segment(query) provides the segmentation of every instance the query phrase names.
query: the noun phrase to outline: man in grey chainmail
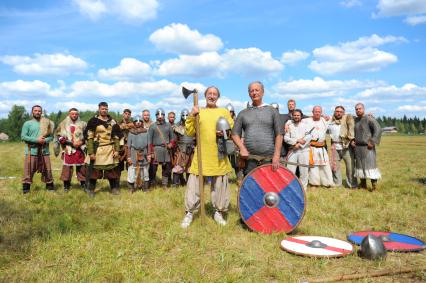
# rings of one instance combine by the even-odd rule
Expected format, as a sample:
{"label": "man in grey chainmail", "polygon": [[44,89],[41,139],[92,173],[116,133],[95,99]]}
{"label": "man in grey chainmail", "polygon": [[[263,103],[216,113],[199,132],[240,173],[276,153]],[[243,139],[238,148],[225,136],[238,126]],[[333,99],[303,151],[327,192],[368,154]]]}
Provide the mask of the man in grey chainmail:
{"label": "man in grey chainmail", "polygon": [[376,163],[376,145],[380,144],[381,132],[381,128],[378,122],[371,116],[365,114],[365,109],[362,103],[355,104],[355,109],[357,117],[355,119],[355,129],[354,127],[355,139],[350,143],[355,149],[355,154],[356,166],[355,176],[360,178],[360,183],[359,187],[362,189],[367,189],[366,179],[371,179],[372,187],[370,191],[376,190],[377,186],[377,180],[381,178],[381,175]]}
{"label": "man in grey chainmail", "polygon": [[[248,90],[252,103],[248,108],[243,110],[238,115],[232,133],[232,137],[235,143],[238,147],[240,151],[240,158],[246,159],[246,163],[244,167],[244,175],[246,175],[253,169],[263,163],[272,162],[273,169],[276,170],[280,163],[280,156],[283,139],[283,127],[280,120],[279,112],[271,106],[263,103],[264,87],[261,82],[257,81],[249,83]],[[244,132],[244,143],[241,138],[243,130]]]}

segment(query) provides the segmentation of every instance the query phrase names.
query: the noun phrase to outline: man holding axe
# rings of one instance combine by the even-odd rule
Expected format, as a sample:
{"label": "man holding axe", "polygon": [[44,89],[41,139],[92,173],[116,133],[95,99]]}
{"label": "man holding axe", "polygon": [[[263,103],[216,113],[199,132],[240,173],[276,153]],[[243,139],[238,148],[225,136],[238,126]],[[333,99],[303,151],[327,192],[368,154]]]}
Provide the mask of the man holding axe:
{"label": "man holding axe", "polygon": [[228,210],[230,199],[230,191],[228,177],[228,173],[233,172],[228,158],[219,159],[218,155],[217,136],[224,133],[216,130],[216,124],[219,118],[224,117],[229,123],[232,128],[233,121],[228,110],[224,108],[218,108],[217,104],[220,94],[218,87],[210,86],[205,90],[206,108],[198,109],[198,99],[196,90],[192,91],[183,88],[184,97],[187,97],[194,92],[194,106],[185,124],[185,131],[188,136],[193,136],[197,133],[196,148],[192,163],[190,168],[185,195],[185,204],[186,214],[181,224],[181,228],[188,228],[193,219],[193,214],[199,209],[201,204],[201,222],[204,223],[203,177],[211,177],[211,198],[213,206],[215,210],[214,219],[219,225],[226,225],[226,221],[222,215]]}

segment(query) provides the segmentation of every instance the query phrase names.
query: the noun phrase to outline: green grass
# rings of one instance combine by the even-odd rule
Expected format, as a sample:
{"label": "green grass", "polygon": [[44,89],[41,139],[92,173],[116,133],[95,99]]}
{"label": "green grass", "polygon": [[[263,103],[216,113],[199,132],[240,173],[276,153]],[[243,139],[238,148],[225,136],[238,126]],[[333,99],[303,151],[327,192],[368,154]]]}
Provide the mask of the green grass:
{"label": "green grass", "polygon": [[[22,195],[20,181],[22,173],[23,147],[22,143],[1,143],[0,176],[16,176],[16,179],[0,180],[0,281],[9,282],[93,282],[297,282],[302,278],[317,278],[346,274],[412,267],[424,267],[426,263],[425,253],[389,253],[385,261],[370,261],[362,259],[355,254],[344,258],[334,259],[320,259],[295,256],[281,250],[279,244],[287,236],[283,234],[265,235],[250,232],[240,225],[236,201],[237,197],[237,186],[232,185],[232,198],[227,227],[220,227],[209,217],[203,227],[197,217],[188,230],[182,230],[179,225],[183,215],[184,187],[172,190],[157,189],[148,193],[129,194],[125,188],[119,196],[109,194],[107,181],[102,181],[97,185],[102,190],[91,200],[79,189],[75,179],[73,191],[63,194],[62,185],[58,180],[56,193],[47,193],[37,174],[30,195]],[[378,161],[383,177],[379,184],[379,191],[374,192],[319,188],[307,192],[307,210],[304,218],[294,234],[327,236],[345,239],[348,233],[365,229],[386,230],[408,234],[426,240],[425,218],[426,186],[418,180],[426,177],[424,162],[426,136],[384,136],[378,151]],[[426,275],[423,271],[408,275],[361,280],[361,282],[387,282],[426,281]],[[60,168],[60,161],[53,157],[53,168]],[[57,181],[61,171],[54,170],[54,176]],[[212,209],[209,204],[206,211],[211,215]]]}

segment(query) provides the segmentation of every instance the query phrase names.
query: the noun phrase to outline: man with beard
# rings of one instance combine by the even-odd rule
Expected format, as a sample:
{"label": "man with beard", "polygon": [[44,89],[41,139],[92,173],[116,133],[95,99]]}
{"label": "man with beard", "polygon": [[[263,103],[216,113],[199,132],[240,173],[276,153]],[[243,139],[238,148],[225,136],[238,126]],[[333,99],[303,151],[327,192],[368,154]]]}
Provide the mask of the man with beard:
{"label": "man with beard", "polygon": [[363,103],[358,103],[355,107],[357,117],[355,119],[355,139],[350,143],[355,149],[356,168],[355,175],[360,178],[360,189],[367,189],[367,184],[366,179],[371,179],[372,187],[369,191],[373,191],[377,189],[377,180],[381,178],[381,174],[376,163],[376,147],[380,142],[382,132],[379,123],[370,115],[365,115],[365,109]]}
{"label": "man with beard", "polygon": [[154,185],[157,170],[159,163],[162,167],[162,179],[161,184],[163,188],[167,187],[168,183],[169,176],[171,171],[171,150],[175,144],[174,138],[173,131],[170,125],[165,122],[165,113],[163,109],[160,108],[156,110],[156,122],[151,125],[148,131],[149,147],[149,154],[148,159],[150,162],[150,179],[151,185]]}
{"label": "man with beard", "polygon": [[204,94],[206,101],[206,108],[199,109],[198,106],[194,106],[185,124],[185,128],[187,136],[194,136],[196,132],[196,115],[199,115],[199,121],[200,141],[197,141],[197,145],[201,144],[201,152],[202,172],[198,172],[198,166],[199,158],[197,154],[197,150],[194,150],[194,157],[190,168],[185,197],[185,206],[186,214],[180,226],[185,229],[192,223],[193,215],[200,207],[199,173],[205,177],[211,177],[211,201],[215,211],[213,217],[216,222],[220,225],[227,225],[224,215],[228,210],[230,201],[230,191],[228,174],[233,172],[228,158],[219,159],[219,151],[217,141],[218,135],[224,135],[216,130],[216,125],[219,118],[223,118],[227,120],[232,129],[233,121],[227,109],[217,107],[217,102],[220,96],[219,88],[211,86],[206,89]]}
{"label": "man with beard", "polygon": [[311,157],[310,163],[315,167],[310,168],[309,173],[309,184],[316,186],[324,186],[329,187],[334,185],[327,151],[326,144],[326,135],[328,123],[322,116],[322,108],[319,106],[314,106],[312,111],[313,115],[312,117],[306,119],[306,122],[314,128],[312,132],[312,138],[310,144],[310,151]]}
{"label": "man with beard", "polygon": [[354,138],[354,121],[353,116],[345,113],[345,108],[342,106],[336,106],[333,116],[329,125],[328,126],[328,131],[331,137],[331,168],[333,176],[333,181],[336,186],[342,186],[341,161],[345,161],[346,171],[346,186],[349,188],[356,188],[357,184],[355,176],[354,159],[354,151],[350,144],[350,143]]}
{"label": "man with beard", "polygon": [[[268,163],[272,163],[273,170],[277,170],[280,164],[280,156],[283,139],[283,126],[281,123],[278,111],[269,105],[263,103],[264,87],[261,82],[257,81],[249,84],[248,90],[252,103],[248,108],[243,110],[239,113],[235,122],[235,126],[232,130],[232,138],[239,149],[240,153],[240,159],[247,159],[244,169],[244,175],[247,175],[253,169],[262,164]],[[262,157],[264,160],[258,160],[252,157],[253,155]],[[244,142],[241,138],[244,130]]]}
{"label": "man with beard", "polygon": [[61,157],[63,161],[62,172],[60,178],[63,182],[64,186],[64,191],[67,192],[70,190],[74,165],[76,168],[77,178],[83,188],[85,188],[85,179],[81,171],[81,169],[84,164],[85,155],[83,151],[84,146],[85,146],[83,133],[88,123],[80,120],[79,111],[75,108],[70,108],[68,116],[59,125],[55,134],[58,141],[62,149]]}
{"label": "man with beard", "polygon": [[134,192],[142,186],[143,191],[147,191],[149,186],[149,178],[148,145],[148,130],[144,128],[140,116],[138,116],[133,120],[134,127],[130,128],[128,136],[127,144],[128,150],[127,163],[129,164],[128,173],[128,184],[131,192]]}
{"label": "man with beard", "polygon": [[29,193],[33,177],[36,172],[42,173],[41,181],[46,183],[46,189],[49,191],[54,191],[54,187],[50,159],[49,144],[53,139],[53,129],[54,127],[53,122],[46,118],[42,117],[42,107],[38,105],[34,105],[31,110],[32,114],[32,120],[24,122],[21,132],[21,139],[26,143],[25,150],[24,171],[24,175],[22,181],[24,194]]}
{"label": "man with beard", "polygon": [[98,104],[98,114],[89,120],[86,128],[87,136],[86,141],[87,145],[86,168],[85,172],[86,178],[90,178],[90,184],[86,184],[89,196],[93,198],[96,185],[97,179],[106,178],[109,182],[112,195],[113,194],[119,194],[119,174],[118,170],[120,143],[120,140],[123,136],[119,126],[115,120],[108,114],[108,105],[105,101]]}
{"label": "man with beard", "polygon": [[185,122],[190,112],[186,109],[181,110],[181,117],[180,121],[174,128],[174,132],[176,139],[177,145],[175,155],[175,165],[172,170],[173,175],[172,186],[176,187],[187,183],[183,175],[184,173],[188,173],[188,170],[191,164],[191,160],[193,155],[194,145],[194,137],[186,135],[185,130]]}
{"label": "man with beard", "polygon": [[123,109],[122,119],[119,123],[120,128],[122,133],[123,133],[123,137],[120,141],[120,145],[119,170],[118,169],[119,175],[119,181],[121,177],[121,172],[127,168],[128,167],[127,160],[127,141],[129,130],[134,127],[134,125],[131,120],[131,113],[132,113],[130,109]]}
{"label": "man with beard", "polygon": [[288,164],[287,168],[295,174],[298,166],[300,174],[300,180],[304,189],[306,190],[308,185],[309,163],[309,144],[312,137],[310,133],[312,127],[305,120],[301,120],[303,115],[301,110],[295,109],[292,115],[293,119],[289,121],[287,125],[288,129],[285,134],[284,137],[285,142],[289,145],[289,152],[287,156],[287,161],[293,163],[297,163],[306,166],[299,166],[292,164]]}

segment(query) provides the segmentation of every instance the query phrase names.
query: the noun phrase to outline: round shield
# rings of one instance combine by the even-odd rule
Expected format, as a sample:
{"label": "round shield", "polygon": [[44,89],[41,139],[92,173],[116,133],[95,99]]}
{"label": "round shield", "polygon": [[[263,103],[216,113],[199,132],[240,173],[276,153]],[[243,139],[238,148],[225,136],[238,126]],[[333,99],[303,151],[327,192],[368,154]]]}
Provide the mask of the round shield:
{"label": "round shield", "polygon": [[283,232],[288,233],[294,230],[300,223],[304,215],[306,202],[304,189],[295,175],[285,167],[280,166],[277,171],[272,171],[272,165],[268,164],[257,167],[251,171],[243,180],[239,189],[238,204],[241,217],[249,228],[255,231],[267,234],[275,232]]}
{"label": "round shield", "polygon": [[363,239],[369,234],[371,234],[382,239],[385,247],[387,251],[402,252],[409,252],[420,251],[426,248],[425,242],[418,239],[407,235],[390,232],[370,231],[361,231],[359,232],[355,232],[348,235],[348,240],[357,245],[360,245]]}
{"label": "round shield", "polygon": [[327,237],[313,236],[299,236],[295,237],[289,237],[285,239],[281,242],[281,247],[285,250],[291,253],[304,256],[317,257],[342,257],[353,253],[353,246],[348,242],[332,238]]}

